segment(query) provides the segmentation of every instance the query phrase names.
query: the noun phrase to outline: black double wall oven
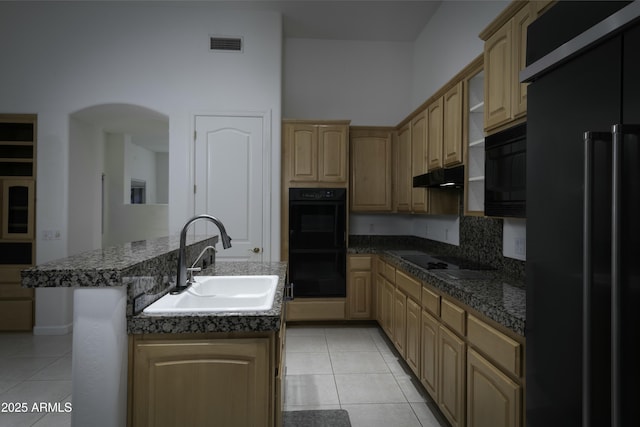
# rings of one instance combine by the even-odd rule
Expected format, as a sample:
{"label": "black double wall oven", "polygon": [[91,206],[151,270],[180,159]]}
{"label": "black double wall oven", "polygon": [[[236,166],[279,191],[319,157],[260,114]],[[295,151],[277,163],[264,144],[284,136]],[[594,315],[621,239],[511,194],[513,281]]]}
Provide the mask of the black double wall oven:
{"label": "black double wall oven", "polygon": [[289,193],[289,277],[295,297],[346,297],[346,188],[290,188]]}

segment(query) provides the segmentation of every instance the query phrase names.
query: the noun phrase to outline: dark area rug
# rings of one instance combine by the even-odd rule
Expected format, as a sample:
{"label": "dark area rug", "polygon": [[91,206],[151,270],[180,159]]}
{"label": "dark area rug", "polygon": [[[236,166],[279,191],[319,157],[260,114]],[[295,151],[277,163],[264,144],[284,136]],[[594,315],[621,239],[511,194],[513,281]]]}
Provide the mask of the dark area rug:
{"label": "dark area rug", "polygon": [[351,427],[348,412],[345,410],[303,410],[301,411],[287,411],[283,412],[283,427]]}

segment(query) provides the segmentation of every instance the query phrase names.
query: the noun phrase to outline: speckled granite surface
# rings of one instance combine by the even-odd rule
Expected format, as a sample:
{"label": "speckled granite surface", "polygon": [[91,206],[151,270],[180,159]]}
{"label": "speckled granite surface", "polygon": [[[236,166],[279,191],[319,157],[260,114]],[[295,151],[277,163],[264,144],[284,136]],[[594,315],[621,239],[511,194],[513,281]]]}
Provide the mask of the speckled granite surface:
{"label": "speckled granite surface", "polygon": [[141,313],[128,318],[127,326],[129,334],[168,333],[234,332],[245,332],[274,331],[280,329],[280,319],[283,308],[284,292],[287,266],[286,262],[259,263],[255,262],[224,262],[220,261],[213,266],[202,271],[200,275],[278,275],[279,279],[272,309],[267,311],[234,313],[195,313],[174,315]]}
{"label": "speckled granite surface", "polygon": [[[22,271],[22,287],[93,287],[120,286],[129,284],[131,278],[140,278],[147,281],[151,278],[176,275],[179,244],[179,236],[172,236],[133,242],[85,252],[69,257],[41,264]],[[195,236],[187,239],[187,255],[194,258],[207,245],[216,245],[218,237]]]}
{"label": "speckled granite surface", "polygon": [[[202,275],[279,275],[279,281],[272,310],[254,313],[182,314],[174,316],[138,314],[148,305],[165,295],[176,282],[179,236],[174,236],[134,242],[88,252],[38,265],[22,272],[22,283],[24,287],[98,287],[127,286],[127,328],[129,333],[229,332],[234,331],[268,331],[279,330],[286,276],[286,263],[219,262],[202,271]],[[210,237],[196,236],[187,239],[187,259],[194,259],[207,246],[217,244],[218,236]]]}
{"label": "speckled granite surface", "polygon": [[467,279],[461,279],[450,277],[442,270],[427,270],[401,258],[402,251],[418,251],[433,254],[453,254],[442,251],[438,244],[428,248],[423,245],[416,245],[414,239],[410,237],[406,239],[401,238],[383,239],[369,239],[355,240],[362,246],[355,246],[351,237],[348,253],[369,253],[381,255],[385,261],[407,272],[431,285],[445,294],[471,307],[491,319],[520,335],[525,336],[526,304],[526,295],[523,278],[510,275],[503,270],[489,270],[477,273],[481,278]]}

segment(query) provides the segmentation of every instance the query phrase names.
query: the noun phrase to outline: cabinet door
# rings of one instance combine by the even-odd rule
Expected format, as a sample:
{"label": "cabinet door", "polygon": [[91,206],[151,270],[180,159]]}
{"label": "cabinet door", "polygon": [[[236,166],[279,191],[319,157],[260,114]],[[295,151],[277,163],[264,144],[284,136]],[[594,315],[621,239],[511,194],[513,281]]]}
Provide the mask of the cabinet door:
{"label": "cabinet door", "polygon": [[389,338],[393,339],[394,330],[393,329],[393,316],[394,296],[395,286],[386,279],[384,281],[383,304],[383,328],[387,334]]}
{"label": "cabinet door", "polygon": [[527,110],[527,88],[528,84],[519,82],[519,74],[526,66],[526,57],[527,29],[529,25],[536,17],[535,5],[530,3],[517,12],[512,19],[513,23],[512,63],[512,71],[513,75],[512,80],[512,116],[515,118],[525,115]]}
{"label": "cabinet door", "polygon": [[348,130],[347,126],[335,125],[322,125],[318,127],[318,180],[322,182],[346,183],[347,179],[347,152]]}
{"label": "cabinet door", "polygon": [[440,168],[443,166],[442,153],[443,142],[444,108],[443,98],[441,97],[428,107],[428,169],[431,170]]}
{"label": "cabinet door", "polygon": [[391,131],[350,131],[350,142],[351,186],[350,190],[351,200],[351,211],[358,212],[390,212],[392,208],[392,148]]}
{"label": "cabinet door", "polygon": [[464,426],[465,394],[465,343],[446,327],[440,325],[438,334],[439,344],[439,355],[438,370],[439,374],[438,387],[438,403],[441,410],[453,427],[459,427]]}
{"label": "cabinet door", "polygon": [[485,130],[495,127],[507,122],[511,119],[511,113],[512,63],[512,20],[511,20],[492,35],[485,43],[484,55],[485,77],[485,107],[484,111],[485,115]]}
{"label": "cabinet door", "polygon": [[412,212],[421,213],[427,212],[428,206],[428,197],[427,199],[428,190],[424,188],[413,188],[412,181],[413,176],[421,175],[427,172],[427,115],[425,111],[414,118],[411,123],[411,175],[410,179],[411,197],[411,208]]}
{"label": "cabinet door", "polygon": [[209,425],[214,419],[218,425],[232,426],[270,426],[269,416],[271,408],[269,387],[271,383],[269,364],[269,341],[265,338],[260,339],[153,341],[137,343],[134,349],[133,416],[135,426],[197,426]]}
{"label": "cabinet door", "polygon": [[371,290],[371,271],[350,271],[349,276],[348,298],[349,302],[349,317],[352,319],[371,319]]}
{"label": "cabinet door", "polygon": [[2,202],[2,213],[1,217],[2,223],[1,234],[1,238],[6,239],[19,239],[21,240],[34,238],[34,209],[35,205],[34,198],[34,184],[33,180],[2,180],[2,191],[0,195]]}
{"label": "cabinet door", "polygon": [[438,336],[439,322],[431,315],[424,310],[421,311],[421,341],[420,345],[421,349],[420,361],[421,365],[420,374],[420,379],[426,390],[429,392],[433,399],[437,401],[437,383],[438,361]]}
{"label": "cabinet door", "polygon": [[419,305],[410,298],[407,298],[406,307],[406,360],[409,366],[418,377],[420,377],[420,343],[421,309]]}
{"label": "cabinet door", "polygon": [[450,166],[462,163],[463,156],[463,141],[462,134],[463,124],[462,120],[463,114],[463,83],[461,81],[448,91],[443,97],[444,109],[443,160],[444,166]]}
{"label": "cabinet door", "polygon": [[383,303],[384,301],[385,283],[384,278],[379,274],[375,274],[376,286],[376,319],[379,325],[384,328],[384,307]]}
{"label": "cabinet door", "polygon": [[407,298],[405,294],[396,288],[394,291],[393,316],[393,341],[396,348],[403,358],[405,358],[406,350],[406,310]]}
{"label": "cabinet door", "polygon": [[510,379],[472,349],[468,349],[467,363],[467,427],[520,427],[522,418],[521,387]]}
{"label": "cabinet door", "polygon": [[318,138],[317,129],[315,125],[295,124],[287,125],[286,139],[287,145],[285,148],[289,157],[289,181],[299,181],[314,182],[318,180]]}
{"label": "cabinet door", "polygon": [[411,145],[411,123],[408,123],[399,130],[397,141],[398,146],[397,149],[396,188],[397,211],[402,212],[409,212],[411,209],[412,184],[411,165],[412,148]]}

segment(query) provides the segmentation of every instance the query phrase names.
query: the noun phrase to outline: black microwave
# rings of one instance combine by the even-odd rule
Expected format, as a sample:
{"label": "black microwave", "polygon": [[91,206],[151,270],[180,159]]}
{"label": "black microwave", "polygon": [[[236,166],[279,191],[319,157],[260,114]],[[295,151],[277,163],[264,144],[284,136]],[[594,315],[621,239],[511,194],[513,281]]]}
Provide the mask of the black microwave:
{"label": "black microwave", "polygon": [[526,217],[526,122],[508,129],[490,135],[485,138],[485,215],[500,217]]}

